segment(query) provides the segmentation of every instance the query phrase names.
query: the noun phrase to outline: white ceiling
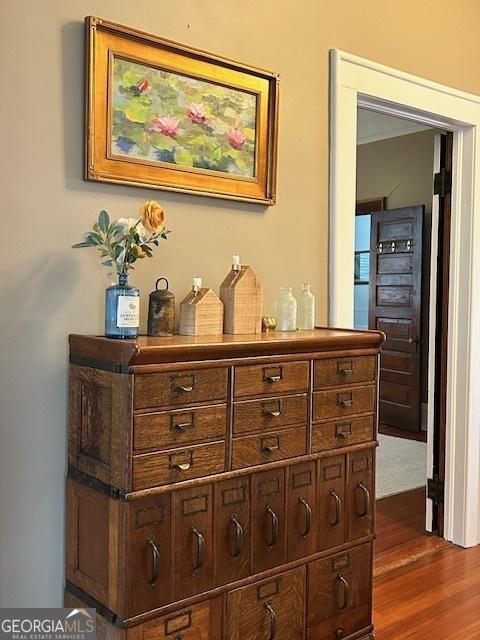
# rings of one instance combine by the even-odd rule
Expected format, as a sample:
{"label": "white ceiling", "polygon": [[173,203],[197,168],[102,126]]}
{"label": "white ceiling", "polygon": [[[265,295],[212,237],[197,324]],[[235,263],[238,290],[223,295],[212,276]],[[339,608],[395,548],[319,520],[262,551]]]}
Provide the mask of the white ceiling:
{"label": "white ceiling", "polygon": [[403,119],[365,109],[359,108],[357,122],[357,144],[359,145],[413,133],[430,129],[430,127]]}

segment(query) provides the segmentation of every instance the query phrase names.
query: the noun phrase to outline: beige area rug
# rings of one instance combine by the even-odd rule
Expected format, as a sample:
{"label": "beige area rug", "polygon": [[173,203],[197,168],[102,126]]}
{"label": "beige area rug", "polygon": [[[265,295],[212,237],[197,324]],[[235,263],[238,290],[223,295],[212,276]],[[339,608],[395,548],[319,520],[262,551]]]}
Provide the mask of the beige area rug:
{"label": "beige area rug", "polygon": [[378,435],[379,445],[377,452],[376,497],[378,499],[415,489],[426,485],[427,477],[427,443],[420,442],[380,434]]}

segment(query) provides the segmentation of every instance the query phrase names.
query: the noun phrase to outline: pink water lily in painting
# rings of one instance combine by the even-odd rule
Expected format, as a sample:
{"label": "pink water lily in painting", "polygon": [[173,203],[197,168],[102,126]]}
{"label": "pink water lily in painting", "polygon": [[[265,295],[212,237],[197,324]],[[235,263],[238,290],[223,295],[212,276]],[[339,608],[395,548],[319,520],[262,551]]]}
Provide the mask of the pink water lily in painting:
{"label": "pink water lily in painting", "polygon": [[246,137],[241,131],[238,127],[232,127],[227,134],[227,138],[229,143],[234,149],[238,150],[242,149],[246,141]]}
{"label": "pink water lily in painting", "polygon": [[143,80],[138,82],[136,86],[138,90],[142,93],[149,91],[151,87],[149,82],[147,79],[143,79]]}
{"label": "pink water lily in painting", "polygon": [[193,103],[186,106],[187,111],[187,116],[193,123],[200,124],[205,124],[208,119],[205,113],[204,106],[199,103]]}
{"label": "pink water lily in painting", "polygon": [[179,118],[171,116],[164,116],[160,118],[154,118],[152,121],[155,130],[167,136],[171,137],[175,137],[177,133],[180,122]]}

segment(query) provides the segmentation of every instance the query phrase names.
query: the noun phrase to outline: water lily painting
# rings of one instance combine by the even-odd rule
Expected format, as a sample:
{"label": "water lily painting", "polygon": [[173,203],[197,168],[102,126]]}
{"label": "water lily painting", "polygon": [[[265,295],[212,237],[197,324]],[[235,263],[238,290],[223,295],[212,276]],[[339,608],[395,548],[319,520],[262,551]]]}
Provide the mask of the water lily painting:
{"label": "water lily painting", "polygon": [[222,172],[248,177],[255,177],[256,94],[254,94],[116,57],[114,57],[113,68],[111,128],[111,153],[153,163],[168,163],[181,167]]}
{"label": "water lily painting", "polygon": [[86,179],[232,199],[271,205],[275,204],[276,164],[279,83],[277,74],[248,66],[98,18],[86,18],[87,39],[87,108]]}

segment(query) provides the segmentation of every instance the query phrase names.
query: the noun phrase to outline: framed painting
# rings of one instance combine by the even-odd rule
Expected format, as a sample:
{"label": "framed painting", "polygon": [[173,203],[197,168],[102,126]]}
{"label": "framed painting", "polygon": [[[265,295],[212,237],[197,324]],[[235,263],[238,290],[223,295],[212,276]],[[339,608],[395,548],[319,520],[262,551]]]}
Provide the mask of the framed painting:
{"label": "framed painting", "polygon": [[126,184],[274,205],[275,200],[278,108],[278,74],[250,67],[201,51],[94,17],[87,17],[87,45],[86,148],[86,179]]}

